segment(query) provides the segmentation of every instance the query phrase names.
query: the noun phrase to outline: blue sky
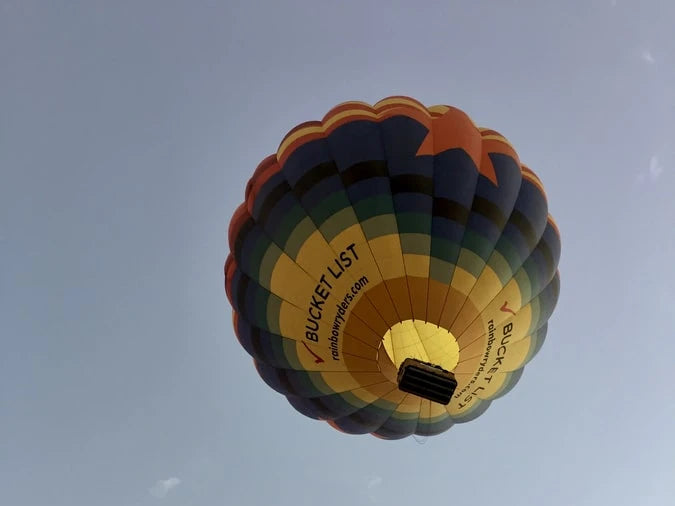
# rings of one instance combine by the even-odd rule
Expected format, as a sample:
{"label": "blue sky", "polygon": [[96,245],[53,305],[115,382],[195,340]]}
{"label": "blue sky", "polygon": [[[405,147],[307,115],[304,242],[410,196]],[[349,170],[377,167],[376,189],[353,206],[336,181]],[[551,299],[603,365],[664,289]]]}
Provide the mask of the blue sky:
{"label": "blue sky", "polygon": [[[668,1],[462,2],[344,1],[327,4],[305,1],[64,1],[0,0],[0,8],[0,410],[0,503],[15,506],[206,506],[228,504],[404,504],[408,501],[535,505],[665,505],[675,499],[675,404],[671,315],[675,306],[675,141],[675,4]],[[450,103],[507,136],[544,182],[562,236],[561,293],[545,345],[514,390],[475,421],[419,444],[412,438],[396,442],[346,436],[296,413],[284,398],[267,388],[234,337],[222,276],[228,221],[256,164],[275,149],[286,131],[301,121],[318,118],[339,101],[355,99],[373,102],[392,94],[408,94],[427,104]]]}

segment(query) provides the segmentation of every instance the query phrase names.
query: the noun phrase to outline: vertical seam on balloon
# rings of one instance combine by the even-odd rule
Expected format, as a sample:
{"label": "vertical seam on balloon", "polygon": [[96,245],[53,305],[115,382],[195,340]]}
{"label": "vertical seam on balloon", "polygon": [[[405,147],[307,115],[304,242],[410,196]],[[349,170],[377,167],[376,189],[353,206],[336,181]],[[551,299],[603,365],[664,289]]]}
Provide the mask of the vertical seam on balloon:
{"label": "vertical seam on balloon", "polygon": [[[405,263],[402,252],[402,246],[400,238],[400,234],[398,228],[398,222],[395,203],[391,186],[391,174],[390,174],[386,147],[383,138],[381,123],[378,118],[378,121],[375,121],[387,173],[387,181],[389,188],[389,194],[391,201],[391,205],[394,215],[394,222],[396,226],[396,235],[398,239],[401,250],[401,260],[405,274]],[[402,321],[402,318],[389,289],[386,279],[382,276],[382,272],[377,259],[375,261],[382,277],[384,287],[391,301],[395,313],[399,322]],[[370,249],[370,241],[367,237],[366,240]],[[408,288],[408,298],[410,301],[409,288]]]}
{"label": "vertical seam on balloon", "polygon": [[[403,247],[399,230],[398,215],[396,208],[396,204],[391,185],[391,174],[389,170],[388,156],[383,136],[381,121],[377,120],[376,124],[380,141],[385,160],[385,165],[388,176],[387,180],[388,182],[393,212],[394,212],[394,221],[396,225],[396,235],[398,239],[401,252],[401,260],[406,284],[408,300],[412,311],[412,302],[406,267],[403,252]],[[392,301],[392,306],[397,315],[399,322],[403,320],[390,293],[386,280],[382,279]]]}
{"label": "vertical seam on balloon", "polygon": [[[429,316],[429,302],[432,261],[432,256],[434,237],[434,213],[435,191],[435,187],[434,183],[436,174],[437,164],[437,158],[435,154],[431,155],[432,170],[431,179],[432,183],[431,200],[430,227],[429,232],[430,236],[429,241],[429,251],[428,253],[429,263],[427,275],[427,285],[425,305],[425,321],[428,322]],[[430,123],[430,131],[432,138],[432,144],[434,148],[431,153],[435,153],[435,130],[433,127],[433,120]]]}
{"label": "vertical seam on balloon", "polygon": [[[475,166],[477,174],[476,180],[473,189],[473,193],[471,201],[471,205],[469,208],[469,212],[466,220],[462,227],[462,237],[458,244],[459,250],[454,263],[452,266],[452,274],[449,281],[439,315],[439,325],[442,318],[442,316],[445,310],[452,285],[457,269],[457,264],[461,256],[462,246],[464,243],[467,227],[474,201],[476,196],[476,192],[480,179],[480,166]],[[483,142],[481,140],[481,159],[482,157]],[[445,330],[451,331],[452,324],[450,324],[448,329]]]}

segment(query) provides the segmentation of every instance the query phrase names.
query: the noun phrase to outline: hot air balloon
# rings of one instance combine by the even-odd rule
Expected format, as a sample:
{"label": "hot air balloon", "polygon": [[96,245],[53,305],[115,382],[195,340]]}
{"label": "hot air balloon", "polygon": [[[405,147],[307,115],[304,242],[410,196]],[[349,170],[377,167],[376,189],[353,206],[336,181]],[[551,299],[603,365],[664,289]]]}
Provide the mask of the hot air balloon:
{"label": "hot air balloon", "polygon": [[246,185],[244,202],[234,212],[229,229],[230,252],[225,263],[225,289],[233,310],[234,331],[265,383],[285,396],[296,410],[348,434],[371,434],[384,439],[435,435],[484,413],[492,400],[504,395],[519,381],[524,366],[541,348],[559,292],[560,233],[549,213],[543,185],[534,172],[522,164],[510,142],[494,130],[477,127],[463,111],[447,105],[427,107],[412,98],[396,96],[375,103],[347,102],[334,107],[322,120],[304,123],[289,131],[275,153],[261,162]]}

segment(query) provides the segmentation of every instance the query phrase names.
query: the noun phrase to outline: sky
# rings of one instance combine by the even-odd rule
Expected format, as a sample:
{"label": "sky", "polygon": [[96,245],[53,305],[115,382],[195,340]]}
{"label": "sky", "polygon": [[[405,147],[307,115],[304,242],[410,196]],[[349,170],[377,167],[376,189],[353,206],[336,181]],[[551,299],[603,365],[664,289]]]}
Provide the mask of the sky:
{"label": "sky", "polygon": [[[672,323],[675,296],[675,64],[675,3],[668,1],[398,1],[346,0],[341,2],[160,0],[0,1],[0,504],[16,506],[152,506],[410,504],[626,505],[663,506],[675,500],[675,406]],[[544,347],[529,365],[517,387],[476,420],[423,440],[384,441],[368,436],[349,436],[301,415],[262,382],[234,335],[221,271],[228,252],[227,226],[255,167],[296,123],[319,118],[344,99],[373,103],[392,94],[410,95],[428,105],[441,103],[459,106],[479,124],[501,131],[543,181],[562,239],[561,292]]]}

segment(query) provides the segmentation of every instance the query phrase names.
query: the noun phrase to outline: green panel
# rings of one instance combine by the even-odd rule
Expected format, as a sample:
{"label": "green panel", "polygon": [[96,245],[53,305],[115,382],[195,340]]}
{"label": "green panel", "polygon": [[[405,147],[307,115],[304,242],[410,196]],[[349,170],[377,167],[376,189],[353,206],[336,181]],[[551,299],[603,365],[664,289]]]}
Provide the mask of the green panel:
{"label": "green panel", "polygon": [[494,251],[488,263],[488,264],[497,275],[502,285],[506,285],[506,283],[513,277],[513,273],[508,263],[504,257],[498,251]]}
{"label": "green panel", "polygon": [[390,195],[379,195],[377,196],[371,197],[364,199],[353,205],[355,211],[360,221],[365,221],[375,216],[393,214],[395,213],[392,200]]}
{"label": "green panel", "polygon": [[431,245],[431,238],[429,235],[416,233],[401,233],[399,237],[401,242],[402,252],[409,254],[418,254],[428,256]]}
{"label": "green panel", "polygon": [[340,211],[332,216],[319,227],[322,234],[330,244],[333,239],[347,228],[357,223],[356,217],[351,206]]}
{"label": "green panel", "polygon": [[[493,252],[493,245],[483,236],[469,229],[466,228],[462,244],[463,249],[471,250],[476,255],[480,255],[481,252],[486,251]],[[487,262],[489,255],[484,256],[486,257],[481,257],[483,262]]]}
{"label": "green panel", "polygon": [[259,274],[260,284],[269,288],[271,284],[272,275],[276,264],[282,253],[281,249],[273,243],[270,244],[264,256],[260,262]]}
{"label": "green panel", "polygon": [[304,218],[292,232],[284,246],[285,253],[290,257],[295,260],[301,248],[309,237],[312,234],[316,231],[316,227],[309,217],[305,216]]}
{"label": "green panel", "polygon": [[458,258],[460,250],[460,245],[455,242],[433,235],[431,243],[431,250],[430,252],[431,256],[443,261],[447,261],[450,259],[455,260]]}
{"label": "green panel", "polygon": [[434,257],[431,257],[430,260],[430,273],[429,271],[430,278],[435,280],[441,283],[448,285],[450,284],[452,275],[454,271],[454,265],[449,262],[444,261]]}
{"label": "green panel", "polygon": [[281,335],[281,331],[279,321],[282,300],[275,296],[271,296],[265,305],[261,306],[261,308],[265,308],[266,312],[266,326],[259,326],[274,334]]}
{"label": "green panel", "polygon": [[378,237],[390,235],[397,235],[398,231],[395,216],[391,214],[389,215],[381,215],[360,223],[362,227],[365,237],[369,240],[374,239]]}
{"label": "green panel", "polygon": [[314,222],[319,228],[330,218],[344,209],[352,207],[344,190],[340,190],[338,191],[326,196],[319,205],[312,209],[311,208],[310,214]]}
{"label": "green panel", "polygon": [[525,301],[529,301],[532,296],[531,284],[526,272],[521,268],[513,277],[517,284],[518,284],[521,295],[521,300]]}
{"label": "green panel", "polygon": [[280,222],[278,230],[274,231],[274,237],[280,241],[284,242],[287,241],[290,236],[301,222],[306,218],[306,212],[300,206],[293,206],[289,212],[285,215],[283,220]]}
{"label": "green panel", "polygon": [[463,248],[458,259],[457,266],[467,271],[472,274],[477,279],[485,266],[485,261],[473,252],[473,251]]}
{"label": "green panel", "polygon": [[398,213],[396,214],[399,231],[401,234],[406,233],[418,233],[431,235],[432,224],[430,215],[422,213]]}

